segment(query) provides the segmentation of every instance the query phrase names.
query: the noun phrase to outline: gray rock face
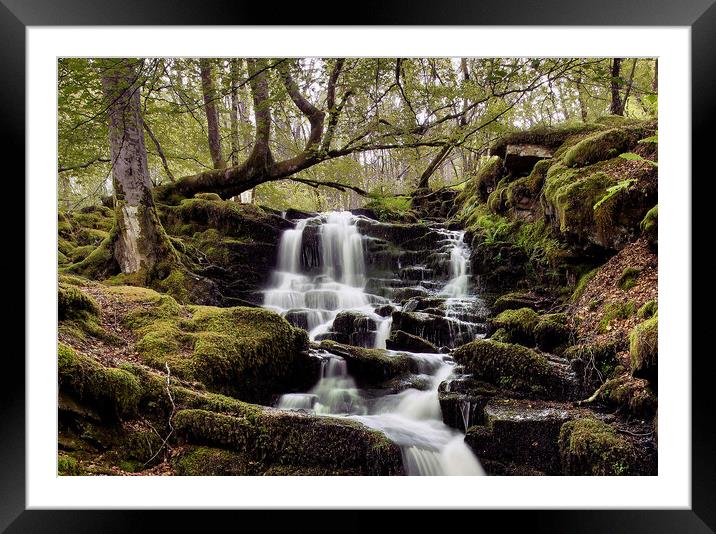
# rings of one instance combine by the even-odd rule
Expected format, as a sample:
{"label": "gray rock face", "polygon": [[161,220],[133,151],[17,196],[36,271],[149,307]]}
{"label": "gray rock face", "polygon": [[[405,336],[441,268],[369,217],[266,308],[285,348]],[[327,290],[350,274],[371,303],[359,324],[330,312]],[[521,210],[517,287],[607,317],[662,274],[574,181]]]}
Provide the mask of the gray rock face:
{"label": "gray rock face", "polygon": [[504,163],[504,167],[515,176],[524,175],[528,174],[537,162],[543,159],[547,159],[553,157],[553,151],[547,147],[539,145],[529,144],[515,144],[506,146]]}

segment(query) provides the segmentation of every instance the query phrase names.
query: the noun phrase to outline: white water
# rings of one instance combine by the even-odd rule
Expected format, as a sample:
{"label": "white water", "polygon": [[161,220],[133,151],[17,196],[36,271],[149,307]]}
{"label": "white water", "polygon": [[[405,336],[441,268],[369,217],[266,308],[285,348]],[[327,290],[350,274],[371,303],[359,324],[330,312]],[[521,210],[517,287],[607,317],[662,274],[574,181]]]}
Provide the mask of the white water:
{"label": "white water", "polygon": [[[484,473],[477,459],[464,442],[464,435],[443,423],[438,394],[438,385],[452,374],[453,364],[442,354],[402,353],[411,356],[422,375],[429,379],[430,387],[425,391],[412,388],[369,401],[348,373],[345,360],[324,351],[315,351],[323,360],[320,380],[309,392],[285,394],[279,399],[278,408],[305,411],[319,415],[330,415],[355,419],[372,428],[380,430],[401,447],[406,475],[480,475]],[[364,252],[365,241],[356,228],[355,219],[349,212],[332,212],[318,217],[299,221],[295,229],[285,231],[280,242],[278,268],[274,275],[273,286],[265,292],[264,306],[285,314],[297,314],[305,317],[309,338],[313,340],[329,331],[337,314],[344,310],[359,311],[377,323],[373,346],[384,349],[390,333],[392,317],[383,318],[375,313],[374,306],[388,301],[363,291],[367,280]],[[450,280],[440,293],[458,306],[468,296],[468,277],[467,270],[469,251],[463,241],[463,232],[446,232],[445,246],[450,248]],[[301,264],[302,236],[307,225],[318,225],[321,257],[320,274],[309,274],[310,269]],[[448,314],[454,305],[447,302]],[[397,353],[387,350],[388,356]]]}
{"label": "white water", "polygon": [[[337,314],[342,311],[356,311],[365,314],[379,325],[375,336],[377,348],[385,348],[385,341],[389,334],[389,326],[381,326],[388,320],[375,314],[371,304],[387,302],[383,298],[365,293],[366,272],[362,237],[355,226],[355,219],[350,212],[332,212],[315,218],[299,220],[295,229],[286,230],[282,236],[279,247],[278,270],[273,273],[273,287],[264,292],[264,306],[285,315],[290,312],[305,314],[309,339],[314,340],[329,330]],[[301,262],[302,234],[308,224],[318,225],[321,251],[321,273],[313,276],[306,275]]]}

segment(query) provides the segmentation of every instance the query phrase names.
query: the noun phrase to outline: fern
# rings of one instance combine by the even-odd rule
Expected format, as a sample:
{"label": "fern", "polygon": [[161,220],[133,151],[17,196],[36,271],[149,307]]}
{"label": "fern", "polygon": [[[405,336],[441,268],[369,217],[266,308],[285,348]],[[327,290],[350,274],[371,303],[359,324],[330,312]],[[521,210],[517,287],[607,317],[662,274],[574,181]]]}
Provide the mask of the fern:
{"label": "fern", "polygon": [[638,180],[631,178],[619,182],[615,185],[608,188],[606,193],[595,205],[594,203],[593,209],[596,211],[599,207],[601,205],[620,192],[626,189]]}

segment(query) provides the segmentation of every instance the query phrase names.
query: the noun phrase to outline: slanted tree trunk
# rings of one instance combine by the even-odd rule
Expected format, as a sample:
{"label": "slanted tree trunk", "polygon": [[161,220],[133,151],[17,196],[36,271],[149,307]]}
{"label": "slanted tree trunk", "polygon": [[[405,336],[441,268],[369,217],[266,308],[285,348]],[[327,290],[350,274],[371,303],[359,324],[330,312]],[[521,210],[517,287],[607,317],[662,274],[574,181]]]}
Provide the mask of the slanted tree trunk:
{"label": "slanted tree trunk", "polygon": [[611,80],[610,84],[611,90],[611,98],[610,113],[616,115],[623,115],[623,106],[619,89],[620,87],[621,58],[615,58],[612,60],[611,75]]}
{"label": "slanted tree trunk", "polygon": [[108,64],[102,75],[102,87],[108,108],[109,136],[115,202],[116,234],[110,246],[113,257],[123,273],[141,273],[151,278],[159,262],[174,259],[175,253],[159,221],[152,196],[152,184],[149,176],[140,103],[140,96],[142,60],[127,59],[123,60],[107,60]]}
{"label": "slanted tree trunk", "polygon": [[212,68],[211,60],[203,57],[200,61],[200,66],[205,114],[206,112],[208,131],[208,142],[213,165],[215,169],[222,169],[226,167],[226,163],[223,157],[221,143],[217,105],[217,96],[214,88]]}

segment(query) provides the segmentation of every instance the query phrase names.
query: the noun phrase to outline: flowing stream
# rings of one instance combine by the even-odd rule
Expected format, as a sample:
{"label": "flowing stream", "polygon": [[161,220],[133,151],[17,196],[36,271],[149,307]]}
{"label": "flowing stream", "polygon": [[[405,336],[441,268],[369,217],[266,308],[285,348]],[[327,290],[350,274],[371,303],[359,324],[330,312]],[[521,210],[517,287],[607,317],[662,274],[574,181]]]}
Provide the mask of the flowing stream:
{"label": "flowing stream", "polygon": [[[306,329],[312,342],[331,337],[333,324],[340,312],[358,312],[350,344],[384,349],[391,332],[392,318],[375,313],[377,308],[387,305],[402,309],[388,297],[366,291],[369,279],[366,258],[370,237],[361,235],[356,222],[363,218],[347,212],[331,212],[314,217],[297,221],[295,229],[285,230],[280,243],[278,264],[270,288],[265,291],[264,306],[280,313],[294,324]],[[347,362],[341,357],[319,349],[311,349],[322,362],[320,379],[309,392],[284,394],[279,400],[277,408],[355,419],[382,432],[401,447],[405,470],[408,475],[484,475],[478,460],[464,442],[464,434],[444,424],[438,397],[438,385],[452,375],[454,365],[448,354],[418,353],[403,351],[386,351],[387,355],[405,354],[413,360],[418,371],[412,378],[422,383],[421,387],[409,387],[397,393],[389,389],[364,391],[359,389],[347,370]],[[417,287],[444,301],[445,317],[450,325],[450,337],[464,341],[476,337],[478,329],[468,318],[476,297],[469,294],[468,260],[470,251],[463,240],[464,232],[447,230],[437,225],[432,229],[442,238],[435,245],[444,259],[447,275],[444,281],[421,279]],[[409,301],[401,308],[408,312],[415,302]]]}

